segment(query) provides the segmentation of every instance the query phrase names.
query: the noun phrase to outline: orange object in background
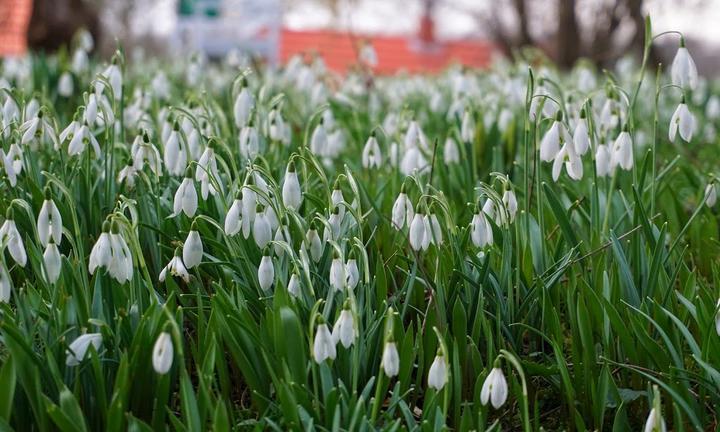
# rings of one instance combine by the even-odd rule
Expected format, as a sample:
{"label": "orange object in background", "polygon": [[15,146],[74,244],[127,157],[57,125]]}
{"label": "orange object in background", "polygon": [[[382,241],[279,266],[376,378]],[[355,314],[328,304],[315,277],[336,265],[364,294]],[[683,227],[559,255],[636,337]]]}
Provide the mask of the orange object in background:
{"label": "orange object in background", "polygon": [[421,33],[421,38],[394,36],[380,36],[352,35],[348,33],[330,30],[304,31],[282,30],[280,55],[282,64],[295,54],[314,53],[320,54],[329,68],[336,72],[343,73],[358,63],[359,44],[364,41],[369,41],[377,52],[378,64],[372,69],[378,74],[392,74],[402,70],[411,73],[433,73],[441,71],[453,63],[479,68],[486,67],[490,64],[495,48],[491,42],[482,40],[433,41],[431,35],[430,23],[426,23],[425,33]]}
{"label": "orange object in background", "polygon": [[32,0],[0,0],[0,56],[15,56],[24,54],[27,50],[27,32],[32,10]]}

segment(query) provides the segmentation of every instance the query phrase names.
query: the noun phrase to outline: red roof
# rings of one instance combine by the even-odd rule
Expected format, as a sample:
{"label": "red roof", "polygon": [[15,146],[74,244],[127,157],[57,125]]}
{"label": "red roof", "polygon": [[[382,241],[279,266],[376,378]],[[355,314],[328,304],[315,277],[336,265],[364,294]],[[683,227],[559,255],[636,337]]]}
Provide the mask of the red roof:
{"label": "red roof", "polygon": [[13,56],[23,54],[27,48],[27,29],[32,11],[32,2],[29,0],[0,0],[0,56]]}
{"label": "red roof", "polygon": [[473,67],[484,67],[489,65],[494,48],[490,42],[479,40],[464,40],[436,42],[430,45],[425,44],[414,38],[387,36],[370,37],[366,36],[352,35],[346,32],[326,31],[296,31],[284,29],[281,38],[281,61],[285,62],[296,53],[316,52],[320,54],[329,68],[338,72],[344,72],[353,65],[358,64],[357,55],[359,48],[364,41],[370,41],[377,53],[378,64],[374,71],[381,74],[393,73],[402,70],[410,72],[438,72],[454,62]]}

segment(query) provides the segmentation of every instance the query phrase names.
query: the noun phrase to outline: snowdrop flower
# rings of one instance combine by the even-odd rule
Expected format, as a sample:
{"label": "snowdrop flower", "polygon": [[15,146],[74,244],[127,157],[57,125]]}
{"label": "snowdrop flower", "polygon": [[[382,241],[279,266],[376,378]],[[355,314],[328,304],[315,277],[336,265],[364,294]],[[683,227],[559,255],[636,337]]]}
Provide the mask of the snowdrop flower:
{"label": "snowdrop flower", "polygon": [[184,282],[189,284],[190,276],[183,262],[182,257],[182,253],[181,248],[177,247],[173,257],[165,267],[164,267],[159,276],[159,282],[165,282],[168,270],[171,276],[180,277]]}
{"label": "snowdrop flower", "polygon": [[650,412],[645,423],[644,432],[666,432],[667,430],[666,424],[662,414],[653,407]]}
{"label": "snowdrop flower", "polygon": [[695,89],[698,82],[698,74],[696,66],[689,52],[685,46],[685,42],[684,37],[680,37],[680,46],[673,61],[671,68],[671,73],[672,83],[681,87],[686,88]]}
{"label": "snowdrop flower", "polygon": [[310,255],[313,261],[317,263],[322,256],[323,252],[323,244],[316,229],[312,227],[307,231],[306,235],[305,244],[309,249]]}
{"label": "snowdrop flower", "polygon": [[89,59],[86,50],[79,48],[74,51],[71,63],[71,70],[76,74],[80,75],[88,69]]}
{"label": "snowdrop flower", "polygon": [[705,189],[704,195],[704,199],[705,203],[708,207],[714,207],[717,201],[717,189],[716,185],[714,181],[713,181],[707,185]]}
{"label": "snowdrop flower", "polygon": [[382,158],[379,145],[376,138],[375,131],[373,131],[367,141],[363,149],[362,154],[362,163],[363,167],[368,168],[380,168]]}
{"label": "snowdrop flower", "polygon": [[331,264],[330,270],[329,279],[330,286],[336,290],[341,291],[344,289],[347,283],[347,277],[345,267],[342,259],[336,251]]}
{"label": "snowdrop flower", "polygon": [[66,98],[71,96],[73,92],[74,88],[72,76],[69,71],[65,71],[60,77],[58,83],[57,90],[59,95]]}
{"label": "snowdrop flower", "polygon": [[504,204],[508,214],[511,222],[514,221],[518,208],[517,198],[514,192],[510,187],[504,190],[502,198]]}
{"label": "snowdrop flower", "polygon": [[45,188],[45,199],[38,215],[37,226],[38,235],[41,245],[46,246],[48,245],[51,236],[56,244],[60,244],[62,239],[62,218],[58,209],[51,197],[49,188]]}
{"label": "snowdrop flower", "polygon": [[716,95],[711,95],[707,102],[706,109],[706,117],[713,120],[720,118],[720,98]]}
{"label": "snowdrop flower", "polygon": [[474,141],[476,125],[475,127],[475,120],[470,110],[466,109],[463,115],[461,126],[461,138],[464,142],[469,143]]}
{"label": "snowdrop flower", "polygon": [[555,158],[552,170],[552,177],[554,181],[557,181],[563,166],[564,165],[568,174],[568,176],[574,180],[580,180],[583,175],[583,168],[582,161],[578,155],[576,154],[574,144],[571,142],[566,142],[561,149]]}
{"label": "snowdrop flower", "polygon": [[260,286],[263,291],[268,291],[272,285],[274,281],[274,266],[268,250],[266,250],[261,260],[261,262],[258,268],[258,279]]}
{"label": "snowdrop flower", "polygon": [[294,271],[290,277],[287,287],[288,292],[294,297],[296,298],[300,296],[300,282],[298,274]]}
{"label": "snowdrop flower", "polygon": [[110,239],[109,235],[110,229],[110,222],[104,221],[102,227],[102,232],[91,251],[89,259],[89,270],[90,274],[94,274],[96,268],[101,267],[108,267],[112,258],[112,254],[110,244]]}
{"label": "snowdrop flower", "polygon": [[417,212],[414,216],[409,229],[409,239],[410,245],[414,251],[418,251],[422,248],[423,244],[426,234],[426,225],[424,220],[424,216],[421,212]]}
{"label": "snowdrop flower", "polygon": [[271,227],[266,215],[266,211],[259,203],[257,206],[255,218],[253,224],[253,237],[258,248],[264,249],[271,240],[272,236]]}
{"label": "snowdrop flower", "polygon": [[3,248],[6,247],[14,261],[22,267],[26,266],[27,256],[23,241],[17,228],[13,216],[13,212],[10,207],[6,215],[6,220],[0,228],[0,244]]}
{"label": "snowdrop flower", "polygon": [[258,201],[257,200],[257,194],[254,189],[250,187],[253,181],[253,177],[250,177],[248,184],[244,186],[241,190],[243,196],[242,201],[243,206],[242,211],[242,230],[244,238],[248,238],[250,234],[251,226],[256,217]]}
{"label": "snowdrop flower", "polygon": [[162,176],[162,163],[158,149],[150,141],[149,134],[145,131],[142,135],[143,138],[137,137],[131,148],[131,153],[133,160],[133,165],[137,171],[141,171],[147,163],[151,170],[158,177]]}
{"label": "snowdrop flower", "polygon": [[575,151],[580,156],[584,155],[588,150],[590,146],[590,140],[587,123],[586,116],[586,112],[584,108],[580,111],[580,118],[577,123],[573,136],[573,140]]}
{"label": "snowdrop flower", "polygon": [[353,315],[348,301],[346,301],[338,319],[335,324],[332,333],[332,337],[335,344],[339,342],[346,348],[350,348],[357,337],[357,330],[355,324]]}
{"label": "snowdrop flower", "polygon": [[334,184],[333,190],[331,194],[331,207],[339,209],[339,216],[341,220],[344,218],[345,212],[345,207],[343,204],[345,201],[342,190],[341,191],[339,180],[336,180]]}
{"label": "snowdrop flower", "polygon": [[190,269],[200,264],[203,254],[203,246],[197,227],[196,221],[193,221],[191,228],[183,245],[183,261],[187,269]]}
{"label": "snowdrop flower", "polygon": [[317,155],[322,156],[326,155],[327,150],[328,146],[328,139],[326,131],[324,125],[324,120],[321,116],[319,123],[315,128],[313,132],[311,137],[310,148],[313,153]]}
{"label": "snowdrop flower", "polygon": [[684,141],[689,142],[691,141],[696,125],[695,118],[689,110],[685,102],[685,98],[683,97],[681,102],[678,106],[671,118],[669,128],[669,140],[674,143],[677,132],[679,131],[681,137]]}
{"label": "snowdrop flower", "polygon": [[239,192],[238,195],[233,202],[227,213],[224,224],[224,228],[226,235],[233,236],[240,232],[242,224],[242,220],[243,196],[242,192]]}
{"label": "snowdrop flower", "polygon": [[611,160],[610,164],[611,168],[618,165],[625,170],[630,170],[633,166],[633,157],[632,140],[627,128],[627,123],[617,138],[614,144],[611,156]]}
{"label": "snowdrop flower", "polygon": [[198,205],[198,199],[197,194],[192,177],[190,172],[190,168],[188,168],[184,179],[176,191],[174,196],[173,213],[170,217],[176,217],[183,211],[187,217],[191,218],[195,215]]}
{"label": "snowdrop flower", "polygon": [[252,160],[256,158],[259,153],[259,136],[256,128],[254,126],[252,118],[248,124],[241,129],[239,137],[239,143],[240,155],[247,160]]}
{"label": "snowdrop flower", "polygon": [[76,129],[68,146],[68,152],[69,156],[75,156],[81,154],[85,149],[88,143],[91,144],[96,158],[99,158],[101,154],[99,143],[89,129],[87,123],[85,123]]}
{"label": "snowdrop flower", "polygon": [[273,240],[275,242],[274,247],[275,254],[279,257],[283,256],[286,250],[280,245],[283,243],[291,244],[289,231],[287,227],[288,222],[286,218],[285,225],[287,226],[279,225],[275,231],[275,234]]}
{"label": "snowdrop flower", "polygon": [[493,243],[493,234],[492,227],[486,218],[484,212],[478,209],[471,222],[470,229],[471,240],[476,247],[482,248]]}
{"label": "snowdrop flower", "polygon": [[347,277],[347,286],[351,289],[355,288],[359,282],[360,278],[359,270],[356,259],[351,256],[345,265],[345,269]]}
{"label": "snowdrop flower", "polygon": [[603,144],[599,144],[597,148],[595,156],[596,171],[598,177],[603,177],[609,175],[611,170],[610,161],[610,155],[607,146]]}
{"label": "snowdrop flower", "polygon": [[43,261],[46,279],[47,279],[48,283],[53,284],[58,280],[61,270],[61,256],[57,246],[51,238],[45,249],[43,256]]}
{"label": "snowdrop flower", "polygon": [[0,262],[0,303],[5,303],[9,302],[12,290],[12,282],[8,271],[3,262]]}
{"label": "snowdrop flower", "polygon": [[217,163],[213,146],[215,141],[211,140],[199,159],[195,177],[196,181],[200,182],[201,188],[201,195],[204,201],[206,200],[209,194],[214,196],[217,192],[214,180],[219,182],[219,177],[217,169]]}
{"label": "snowdrop flower", "polygon": [[460,162],[460,158],[458,146],[454,139],[452,137],[448,136],[445,142],[443,153],[443,158],[446,165],[455,164]]}
{"label": "snowdrop flower", "polygon": [[571,141],[569,138],[569,134],[562,122],[562,111],[558,111],[556,118],[551,127],[542,138],[540,146],[540,160],[547,162],[554,160],[560,151],[560,144],[566,142]]}
{"label": "snowdrop flower", "polygon": [[56,148],[59,147],[59,142],[56,136],[54,127],[44,118],[44,109],[39,109],[34,117],[22,124],[20,128],[21,132],[23,133],[21,141],[22,144],[27,144],[31,142],[38,142],[44,138],[42,137],[47,137],[54,143]]}
{"label": "snowdrop flower", "polygon": [[161,375],[168,373],[172,365],[174,356],[174,350],[171,335],[167,332],[162,332],[158,337],[154,345],[152,357],[152,364],[155,372]]}
{"label": "snowdrop flower", "polygon": [[391,378],[398,375],[400,363],[398,351],[395,342],[391,339],[385,343],[380,367],[385,373],[388,378]]}
{"label": "snowdrop flower", "polygon": [[66,366],[77,366],[85,357],[91,345],[96,351],[99,350],[102,344],[102,335],[99,333],[87,333],[78,337],[71,343],[66,351]]}
{"label": "snowdrop flower", "polygon": [[128,159],[127,163],[119,172],[117,178],[117,182],[120,184],[125,183],[129,189],[133,188],[135,184],[135,180],[137,176],[137,170],[132,159]]}
{"label": "snowdrop flower", "polygon": [[423,249],[426,250],[429,246],[429,244],[442,245],[443,241],[443,236],[439,221],[435,213],[431,213],[428,215],[424,216],[425,232],[425,238],[423,242]]}
{"label": "snowdrop flower", "polygon": [[[117,58],[113,56],[112,62],[100,75],[104,80],[109,81],[112,92],[112,97],[117,101],[121,100],[122,96],[122,75],[119,67],[117,64]],[[106,86],[104,81],[100,79],[95,79],[95,90],[97,94],[102,94]]]}
{"label": "snowdrop flower", "polygon": [[166,167],[169,173],[176,176],[182,175],[186,169],[188,152],[185,147],[184,142],[179,133],[180,127],[177,121],[174,124],[173,129],[169,134],[167,141],[165,142],[164,161]]}
{"label": "snowdrop flower", "polygon": [[313,343],[313,357],[319,365],[327,359],[335,360],[336,354],[336,347],[329,329],[322,316],[318,316],[317,321],[318,324],[316,334]]}
{"label": "snowdrop flower", "polygon": [[[716,314],[715,321],[716,328],[716,332],[720,337],[720,300],[718,300],[717,306],[715,307],[719,309]],[[9,287],[8,289],[8,299],[9,297]],[[2,275],[0,275],[1,279]],[[2,282],[0,279],[0,283]]]}
{"label": "snowdrop flower", "polygon": [[444,387],[448,380],[448,366],[442,348],[439,348],[436,356],[430,367],[428,374],[428,387],[433,388],[437,391],[440,391]]}
{"label": "snowdrop flower", "polygon": [[323,241],[326,242],[329,240],[338,240],[340,237],[340,233],[342,220],[340,216],[340,207],[336,206],[333,210],[328,219],[328,226],[325,227],[323,235]]}
{"label": "snowdrop flower", "polygon": [[409,227],[414,218],[414,211],[412,203],[408,197],[404,190],[404,184],[401,188],[401,191],[394,204],[392,210],[392,225],[398,230],[402,229],[406,222]]}
{"label": "snowdrop flower", "polygon": [[120,228],[118,222],[113,222],[111,226],[109,238],[110,245],[111,259],[107,269],[108,273],[120,283],[123,284],[132,279],[133,273],[133,266],[132,257],[127,243],[120,233]]}
{"label": "snowdrop flower", "polygon": [[298,210],[302,202],[303,195],[296,170],[294,161],[291,160],[288,164],[282,188],[282,196],[284,205],[288,208]]}
{"label": "snowdrop flower", "polygon": [[499,367],[499,363],[496,361],[495,365],[484,381],[481,391],[481,404],[486,405],[490,402],[495,409],[498,409],[506,402],[508,394],[508,385],[501,368]]}
{"label": "snowdrop flower", "polygon": [[255,100],[248,87],[247,80],[243,77],[241,85],[241,90],[235,101],[233,112],[236,126],[240,129],[247,125],[255,105]]}

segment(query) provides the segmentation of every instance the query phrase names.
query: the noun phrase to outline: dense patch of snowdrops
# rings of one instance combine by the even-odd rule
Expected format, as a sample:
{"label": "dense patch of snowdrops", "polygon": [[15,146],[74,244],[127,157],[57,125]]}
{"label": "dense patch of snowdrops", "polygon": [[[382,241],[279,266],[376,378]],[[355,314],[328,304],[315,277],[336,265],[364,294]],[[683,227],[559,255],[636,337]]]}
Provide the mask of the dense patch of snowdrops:
{"label": "dense patch of snowdrops", "polygon": [[6,59],[0,68],[2,207],[0,278],[0,423],[42,430],[135,429],[227,430],[231,427],[270,429],[506,429],[643,430],[700,429],[716,424],[720,399],[720,321],[718,315],[716,180],[720,99],[714,84],[701,78],[680,36],[667,33],[681,42],[669,73],[625,60],[601,75],[582,62],[570,73],[560,73],[543,61],[498,63],[486,71],[453,67],[439,76],[373,77],[374,52],[365,45],[359,68],[343,77],[327,71],[321,58],[294,58],[283,68],[253,66],[236,52],[218,64],[198,56],[170,61],[127,59],[118,51],[107,65],[89,58],[93,39],[81,34],[68,54]]}

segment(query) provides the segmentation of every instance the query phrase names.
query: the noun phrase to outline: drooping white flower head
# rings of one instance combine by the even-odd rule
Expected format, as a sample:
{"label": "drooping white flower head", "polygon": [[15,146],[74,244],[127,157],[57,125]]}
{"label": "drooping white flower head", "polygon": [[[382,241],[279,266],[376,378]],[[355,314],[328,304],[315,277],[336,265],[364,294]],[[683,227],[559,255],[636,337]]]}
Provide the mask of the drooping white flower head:
{"label": "drooping white flower head", "polygon": [[337,252],[334,252],[334,257],[331,263],[329,278],[329,283],[332,288],[336,290],[341,291],[346,287],[347,281],[347,277],[345,267],[341,256]]}
{"label": "drooping white flower head", "polygon": [[217,192],[217,188],[216,184],[222,188],[222,184],[218,173],[217,162],[214,149],[215,142],[212,138],[198,160],[198,165],[196,169],[195,177],[196,181],[200,182],[201,188],[201,195],[203,200],[207,199],[209,194],[215,196]]}
{"label": "drooping white flower head", "polygon": [[478,209],[472,219],[470,226],[470,234],[473,244],[477,247],[482,248],[493,243],[493,233],[491,224],[487,219],[484,212]]}
{"label": "drooping white flower head", "polygon": [[499,409],[504,404],[507,399],[508,393],[508,385],[501,368],[499,366],[497,361],[495,366],[487,376],[483,384],[481,391],[481,404],[486,405],[490,402],[495,409]]}
{"label": "drooping white flower head", "polygon": [[583,175],[583,168],[582,161],[578,155],[576,154],[574,144],[571,142],[566,142],[557,155],[553,163],[552,176],[554,181],[557,181],[561,172],[563,166],[565,166],[568,176],[574,180],[580,180]]}
{"label": "drooping white flower head", "polygon": [[296,170],[294,161],[291,160],[288,164],[282,188],[282,196],[284,205],[288,208],[299,210],[303,197],[301,188]]}
{"label": "drooping white flower head", "polygon": [[352,257],[352,251],[351,253],[351,259],[350,257],[345,265],[345,267],[347,278],[347,284],[348,288],[353,289],[356,287],[359,282],[360,278],[359,270],[356,259]]}
{"label": "drooping white flower head", "polygon": [[240,232],[242,225],[243,193],[239,191],[237,197],[235,198],[226,215],[224,225],[224,230],[227,236],[233,236]]}
{"label": "drooping white flower head", "polygon": [[23,241],[13,218],[13,213],[12,208],[9,208],[6,216],[6,220],[0,228],[0,248],[6,248],[15,262],[22,267],[26,266],[27,256]]}
{"label": "drooping white flower head", "polygon": [[298,274],[295,272],[293,272],[289,280],[287,287],[288,292],[294,297],[298,298],[301,294],[300,282]]}
{"label": "drooping white flower head", "polygon": [[336,346],[331,333],[323,318],[320,316],[317,320],[317,329],[313,343],[313,357],[316,363],[320,364],[328,359],[334,360],[336,356]]}
{"label": "drooping white flower head", "polygon": [[456,164],[460,162],[460,156],[458,146],[455,140],[450,136],[448,136],[445,142],[443,153],[443,158],[446,165]]}
{"label": "drooping white flower head", "polygon": [[666,432],[667,430],[666,424],[664,418],[662,417],[662,413],[658,412],[654,406],[650,411],[646,420],[644,428],[644,432]]}
{"label": "drooping white flower head", "polygon": [[561,145],[571,140],[569,138],[569,134],[562,121],[562,111],[558,111],[556,117],[556,118],[551,127],[542,138],[540,146],[540,160],[547,162],[554,160],[560,151]]}
{"label": "drooping white flower head", "polygon": [[470,110],[466,109],[464,112],[461,123],[461,138],[463,142],[469,143],[474,141],[475,133],[476,129],[474,116]]}
{"label": "drooping white flower head", "polygon": [[389,339],[385,344],[382,356],[381,364],[380,366],[383,370],[388,378],[392,378],[393,376],[397,376],[399,372],[400,361],[398,351],[395,342]]}
{"label": "drooping white flower head", "polygon": [[111,226],[109,220],[102,223],[102,232],[91,251],[89,259],[89,270],[90,274],[94,274],[96,268],[101,267],[108,268],[112,257],[112,253],[110,243],[110,238],[109,234]]}
{"label": "drooping white flower head", "polygon": [[696,128],[696,122],[695,118],[690,111],[685,103],[685,98],[683,97],[682,101],[678,106],[671,118],[669,128],[669,140],[674,143],[678,130],[682,139],[687,142],[691,141],[694,132]]}
{"label": "drooping white flower head", "polygon": [[186,147],[185,139],[183,137],[180,133],[180,124],[175,120],[172,131],[170,131],[164,147],[164,164],[169,173],[174,176],[180,176],[186,171],[188,154]]}
{"label": "drooping white flower head", "polygon": [[266,214],[267,209],[260,204],[257,205],[252,232],[256,244],[261,250],[265,248],[272,239],[272,234],[271,227]]}
{"label": "drooping white flower head", "polygon": [[612,150],[610,164],[611,170],[618,165],[625,170],[631,170],[634,162],[633,155],[632,139],[627,129],[627,124],[615,141]]}
{"label": "drooping white flower head", "polygon": [[9,273],[4,263],[0,261],[0,303],[4,303],[9,302],[11,296],[12,288],[12,281],[10,277]]}
{"label": "drooping white flower head", "polygon": [[187,217],[191,218],[195,215],[198,205],[198,198],[194,183],[191,175],[190,168],[187,169],[186,175],[176,191],[174,197],[173,212],[172,217],[177,217],[182,211]]}
{"label": "drooping white flower head", "polygon": [[590,147],[590,139],[586,117],[586,112],[584,108],[580,112],[580,117],[576,125],[575,130],[573,136],[573,140],[575,152],[580,156],[584,155]]}
{"label": "drooping white flower head", "polygon": [[305,247],[309,248],[310,256],[314,262],[318,262],[322,256],[324,249],[323,244],[318,233],[316,229],[311,225],[310,229],[307,231],[305,241],[304,240]]}
{"label": "drooping white flower head", "polygon": [[74,88],[73,80],[72,75],[69,71],[65,71],[60,77],[58,83],[57,90],[59,95],[65,98],[72,96]]}
{"label": "drooping white flower head", "polygon": [[172,365],[174,356],[174,349],[171,335],[167,332],[162,332],[158,337],[154,345],[152,358],[152,362],[155,372],[161,375],[168,373]]}
{"label": "drooping white flower head", "polygon": [[263,291],[268,291],[271,287],[274,281],[274,266],[269,251],[266,251],[261,260],[261,262],[258,268],[258,279],[260,286]]}
{"label": "drooping white flower head", "polygon": [[401,186],[401,191],[393,205],[391,218],[393,226],[399,231],[407,223],[409,227],[414,218],[414,209],[412,203],[408,197],[404,190],[404,186]]}
{"label": "drooping white flower head", "polygon": [[38,235],[41,245],[47,246],[50,238],[52,238],[56,244],[60,244],[62,239],[62,218],[58,209],[51,197],[49,189],[45,189],[45,199],[38,215],[37,225]]}
{"label": "drooping white flower head", "polygon": [[332,336],[336,345],[339,341],[345,348],[350,348],[357,337],[357,331],[353,314],[350,308],[350,304],[347,300],[336,322],[332,332]]}
{"label": "drooping white flower head", "polygon": [[429,387],[439,391],[444,387],[448,380],[448,364],[441,347],[429,369],[427,382]]}
{"label": "drooping white flower head", "polygon": [[233,112],[236,126],[241,129],[247,125],[255,105],[255,100],[248,87],[247,80],[243,77],[241,85],[241,89],[235,101]]}
{"label": "drooping white flower head", "polygon": [[328,138],[324,124],[324,118],[321,117],[319,123],[315,128],[312,134],[310,144],[310,148],[312,152],[316,155],[320,156],[324,156],[327,154],[328,144]]}
{"label": "drooping white flower head", "polygon": [[183,261],[187,269],[190,269],[200,264],[203,254],[203,245],[195,221],[193,221],[191,228],[183,245]]}
{"label": "drooping white flower head", "polygon": [[368,168],[380,168],[382,161],[382,157],[380,148],[374,131],[373,131],[367,141],[363,149],[362,154],[362,163],[363,167]]}
{"label": "drooping white flower head", "polygon": [[112,222],[109,237],[111,258],[107,270],[110,275],[120,283],[123,284],[131,280],[134,272],[132,256],[128,244],[120,232],[120,225],[116,222]]}
{"label": "drooping white flower head", "polygon": [[163,269],[160,274],[158,279],[160,282],[164,282],[167,276],[167,272],[169,271],[171,276],[179,277],[188,284],[190,280],[190,275],[187,270],[183,262],[182,257],[182,250],[179,246],[175,251],[173,258],[169,262]]}
{"label": "drooping white flower head", "polygon": [[96,351],[99,350],[102,344],[102,335],[99,333],[86,333],[75,339],[69,346],[66,352],[66,366],[77,366],[85,357],[90,347],[93,346]]}
{"label": "drooping white flower head", "polygon": [[502,199],[511,222],[515,219],[517,212],[518,208],[518,204],[515,192],[512,188],[508,187],[503,194]]}
{"label": "drooping white flower head", "polygon": [[605,144],[601,144],[597,146],[595,157],[596,172],[598,177],[604,177],[610,174],[611,169],[610,160],[610,156],[608,148]]}
{"label": "drooping white flower head", "polygon": [[671,73],[672,83],[683,88],[695,89],[697,87],[698,79],[698,72],[694,61],[685,45],[684,37],[681,37],[680,42],[680,46],[673,61],[671,68]]}
{"label": "drooping white flower head", "polygon": [[52,238],[51,238],[43,254],[43,262],[46,279],[48,283],[53,284],[59,279],[61,268],[61,256],[57,246]]}
{"label": "drooping white flower head", "polygon": [[426,236],[426,225],[424,219],[424,214],[418,211],[414,216],[412,221],[410,225],[409,234],[409,243],[413,250],[418,251],[423,247],[423,242]]}
{"label": "drooping white flower head", "polygon": [[717,187],[714,181],[712,181],[706,186],[704,194],[704,198],[705,204],[709,207],[714,207],[717,201]]}

